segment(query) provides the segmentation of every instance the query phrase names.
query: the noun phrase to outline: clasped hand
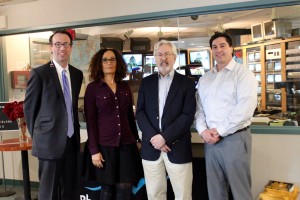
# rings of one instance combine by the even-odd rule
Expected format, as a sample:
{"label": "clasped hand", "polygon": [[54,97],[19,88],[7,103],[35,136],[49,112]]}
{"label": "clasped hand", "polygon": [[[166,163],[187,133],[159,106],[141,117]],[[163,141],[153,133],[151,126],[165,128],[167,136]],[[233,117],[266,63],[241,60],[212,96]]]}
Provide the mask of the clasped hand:
{"label": "clasped hand", "polygon": [[159,134],[158,134],[154,136],[150,139],[150,141],[152,145],[155,149],[160,150],[167,153],[168,152],[172,150],[167,146],[169,145],[166,145],[165,139]]}
{"label": "clasped hand", "polygon": [[213,129],[207,129],[202,132],[201,135],[204,141],[209,144],[213,144],[217,143],[220,139],[220,135],[218,133],[216,128],[211,128]]}

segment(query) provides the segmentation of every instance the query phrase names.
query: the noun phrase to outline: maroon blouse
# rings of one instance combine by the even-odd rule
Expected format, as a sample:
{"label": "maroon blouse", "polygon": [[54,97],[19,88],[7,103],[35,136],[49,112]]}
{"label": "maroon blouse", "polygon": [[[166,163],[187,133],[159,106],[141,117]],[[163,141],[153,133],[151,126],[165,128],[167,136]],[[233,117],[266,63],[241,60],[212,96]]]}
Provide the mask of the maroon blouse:
{"label": "maroon blouse", "polygon": [[106,83],[102,81],[97,82],[93,81],[87,87],[84,99],[84,110],[85,110],[88,138],[88,144],[90,152],[93,155],[99,153],[98,144],[105,146],[118,146],[121,144],[130,144],[135,143],[138,139],[138,135],[135,118],[133,111],[133,104],[131,91],[127,83],[123,82],[117,83],[116,93],[114,93]]}

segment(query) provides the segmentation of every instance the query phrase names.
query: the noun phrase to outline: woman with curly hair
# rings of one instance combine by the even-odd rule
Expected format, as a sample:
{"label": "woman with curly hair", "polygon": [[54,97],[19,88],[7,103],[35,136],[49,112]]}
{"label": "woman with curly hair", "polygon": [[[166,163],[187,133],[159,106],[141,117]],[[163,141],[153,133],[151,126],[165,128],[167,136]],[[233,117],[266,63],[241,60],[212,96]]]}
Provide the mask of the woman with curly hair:
{"label": "woman with curly hair", "polygon": [[84,176],[90,180],[97,180],[101,185],[100,200],[112,200],[110,199],[125,200],[130,199],[132,187],[133,183],[137,182],[142,176],[142,167],[138,149],[139,138],[133,111],[133,103],[131,91],[127,83],[123,79],[126,75],[127,69],[126,64],[121,55],[116,49],[101,49],[93,56],[90,62],[90,76],[95,80],[88,84],[84,99],[84,108],[86,116],[88,138],[85,149],[84,156],[83,172]]}

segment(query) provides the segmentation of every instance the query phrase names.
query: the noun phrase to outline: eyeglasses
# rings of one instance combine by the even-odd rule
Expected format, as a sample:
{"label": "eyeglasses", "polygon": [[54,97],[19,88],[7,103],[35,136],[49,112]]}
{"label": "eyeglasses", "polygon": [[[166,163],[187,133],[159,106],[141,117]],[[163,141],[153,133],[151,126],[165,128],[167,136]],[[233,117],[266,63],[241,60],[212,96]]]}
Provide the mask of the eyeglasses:
{"label": "eyeglasses", "polygon": [[161,53],[157,53],[156,56],[160,58],[164,57],[163,56],[167,58],[172,56],[175,54],[168,52],[163,54]]}
{"label": "eyeglasses", "polygon": [[68,48],[73,45],[70,43],[64,42],[66,43],[55,42],[57,43],[51,44],[53,45],[57,48],[61,48],[61,46],[64,46],[64,48]]}
{"label": "eyeglasses", "polygon": [[105,65],[106,64],[110,61],[111,62],[115,62],[116,60],[116,58],[112,58],[108,59],[107,58],[103,58],[102,61]]}

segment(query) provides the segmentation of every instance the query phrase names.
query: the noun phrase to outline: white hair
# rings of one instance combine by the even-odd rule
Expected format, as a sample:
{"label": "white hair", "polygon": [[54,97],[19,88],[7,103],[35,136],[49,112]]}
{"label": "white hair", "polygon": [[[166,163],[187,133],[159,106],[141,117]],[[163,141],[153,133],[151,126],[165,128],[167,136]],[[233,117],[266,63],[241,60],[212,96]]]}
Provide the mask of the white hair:
{"label": "white hair", "polygon": [[155,56],[158,49],[158,48],[164,44],[170,45],[172,49],[172,53],[175,55],[175,59],[176,58],[178,54],[177,51],[176,46],[170,41],[164,40],[160,40],[162,41],[157,42],[154,47],[154,53],[153,51],[154,56]]}

